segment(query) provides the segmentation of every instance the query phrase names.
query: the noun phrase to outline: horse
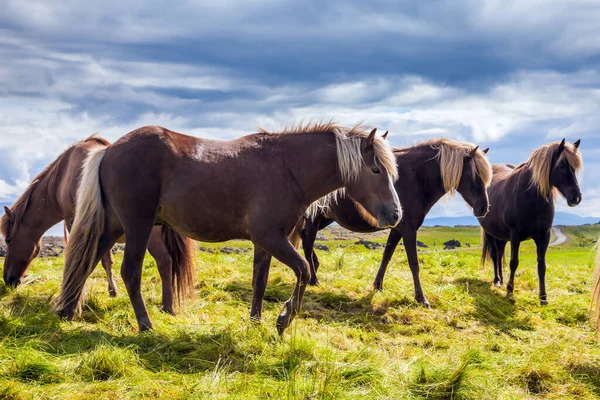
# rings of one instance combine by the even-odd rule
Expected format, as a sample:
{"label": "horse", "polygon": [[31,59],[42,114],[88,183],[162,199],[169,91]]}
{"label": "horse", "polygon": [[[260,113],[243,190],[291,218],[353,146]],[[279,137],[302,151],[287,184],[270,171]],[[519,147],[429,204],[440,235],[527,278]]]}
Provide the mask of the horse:
{"label": "horse", "polygon": [[[33,259],[39,254],[41,237],[48,229],[63,220],[65,221],[65,241],[68,246],[68,232],[71,228],[75,213],[76,193],[81,174],[81,168],[89,152],[107,148],[111,144],[106,140],[97,136],[92,136],[71,146],[34,178],[31,184],[10,208],[5,207],[3,216],[0,220],[0,233],[4,236],[7,247],[7,253],[4,264],[3,279],[8,286],[15,287],[19,285]],[[148,245],[149,252],[155,258],[162,282],[162,310],[168,313],[174,314],[174,292],[179,303],[193,290],[192,242],[168,227],[154,227],[151,233]],[[113,277],[111,252],[107,249],[101,258],[102,264],[107,274],[109,295],[114,298],[117,294],[117,288]]]}
{"label": "horse", "polygon": [[[400,239],[404,238],[404,245],[414,282],[415,300],[429,308],[429,303],[423,293],[420,281],[417,251],[417,232],[423,222],[425,217],[434,204],[447,193],[453,194],[458,191],[472,209],[476,217],[483,217],[488,212],[488,198],[486,189],[491,180],[491,166],[485,155],[489,149],[481,150],[475,145],[446,139],[432,139],[407,148],[394,148],[394,153],[398,167],[402,172],[395,184],[403,209],[403,218],[399,224],[391,230],[383,254],[383,258],[373,285],[376,290],[382,290],[385,272]],[[311,269],[311,285],[318,284],[316,273],[320,263],[314,251],[314,244],[318,230],[323,229],[334,221],[343,227],[352,231],[364,233],[378,231],[370,219],[362,214],[352,199],[342,195],[326,201],[326,206],[317,207],[314,214],[306,217],[306,226],[302,233],[303,248]]]}
{"label": "horse", "polygon": [[80,301],[84,284],[100,256],[125,232],[127,241],[121,273],[134,309],[140,331],[152,329],[153,325],[148,315],[140,289],[143,256],[152,227],[159,222],[197,241],[220,242],[235,239],[249,239],[254,245],[253,297],[251,315],[252,319],[260,319],[270,260],[273,256],[292,269],[297,277],[292,297],[285,302],[276,322],[277,331],[282,334],[299,310],[310,272],[307,262],[289,241],[288,237],[309,205],[326,194],[342,187],[369,213],[375,217],[382,228],[396,226],[401,217],[401,208],[393,183],[398,174],[394,155],[387,142],[358,126],[345,128],[332,123],[311,123],[274,133],[264,130],[229,141],[204,139],[185,135],[157,126],[142,127],[125,135],[108,148],[92,150],[84,165],[71,239],[66,249],[63,285],[55,307],[61,317],[71,320]]}
{"label": "horse", "polygon": [[583,162],[579,149],[580,139],[570,145],[564,139],[560,142],[555,142],[544,145],[533,152],[528,161],[516,166],[508,164],[494,164],[492,182],[488,190],[491,205],[489,213],[479,221],[482,228],[482,265],[491,258],[494,265],[494,283],[498,288],[503,285],[503,265],[505,248],[509,240],[511,245],[510,276],[507,286],[507,295],[513,296],[515,275],[519,262],[519,249],[521,241],[533,239],[536,245],[540,304],[548,304],[545,283],[546,263],[545,258],[550,239],[550,233],[554,217],[555,209],[554,203],[559,193],[566,199],[569,206],[574,207],[581,202],[582,197],[577,178],[577,172],[581,170]]}

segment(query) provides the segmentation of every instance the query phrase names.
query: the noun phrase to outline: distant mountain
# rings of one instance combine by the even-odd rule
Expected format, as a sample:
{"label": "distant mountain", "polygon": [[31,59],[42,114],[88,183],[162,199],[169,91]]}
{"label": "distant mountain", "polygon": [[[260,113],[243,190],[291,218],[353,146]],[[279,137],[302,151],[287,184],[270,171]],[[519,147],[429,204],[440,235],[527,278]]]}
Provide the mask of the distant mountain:
{"label": "distant mountain", "polygon": [[[438,217],[425,219],[423,226],[450,226],[479,225],[476,218],[472,216],[450,217]],[[556,212],[554,220],[554,225],[559,225],[574,226],[588,224],[595,224],[600,223],[600,218],[592,217],[583,217],[573,214],[561,212]]]}

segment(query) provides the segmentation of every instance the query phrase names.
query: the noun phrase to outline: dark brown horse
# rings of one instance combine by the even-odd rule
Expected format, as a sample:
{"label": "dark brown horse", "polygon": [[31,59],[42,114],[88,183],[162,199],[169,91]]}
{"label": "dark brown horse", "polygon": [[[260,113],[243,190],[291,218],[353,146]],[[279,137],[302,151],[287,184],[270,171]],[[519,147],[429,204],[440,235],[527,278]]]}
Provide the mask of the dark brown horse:
{"label": "dark brown horse", "polygon": [[[416,301],[429,306],[421,287],[416,243],[418,230],[422,224],[426,215],[436,202],[447,193],[458,191],[473,210],[475,216],[480,217],[488,212],[488,199],[486,190],[492,176],[491,167],[485,156],[488,150],[480,151],[476,146],[447,139],[437,139],[421,143],[411,147],[394,149],[400,175],[395,184],[403,209],[403,217],[400,223],[390,231],[383,257],[374,285],[377,290],[382,290],[385,271],[399,241],[403,238],[409,265],[413,276]],[[317,207],[314,214],[307,218],[306,225],[302,235],[305,255],[311,267],[311,284],[317,284],[316,272],[320,264],[314,250],[314,242],[318,231],[335,221],[343,227],[355,232],[371,232],[380,230],[359,212],[352,199],[341,195],[334,199],[329,199],[324,207]]]}
{"label": "dark brown horse", "polygon": [[576,176],[577,171],[581,169],[583,162],[578,148],[581,141],[569,145],[564,139],[560,142],[550,143],[534,151],[528,161],[516,167],[505,164],[497,164],[493,166],[494,175],[488,191],[491,205],[489,214],[479,221],[482,227],[483,250],[482,262],[491,257],[494,264],[494,284],[500,287],[503,283],[503,265],[504,253],[507,242],[511,243],[510,277],[507,286],[508,295],[512,295],[514,288],[514,280],[519,261],[519,248],[522,241],[532,238],[536,243],[539,285],[539,296],[541,304],[547,304],[545,281],[546,265],[545,258],[555,211],[554,202],[558,193],[565,197],[569,206],[575,206],[580,203],[582,196]]}
{"label": "dark brown horse", "polygon": [[[90,150],[106,149],[110,142],[95,135],[70,147],[40,173],[11,208],[5,207],[5,213],[0,222],[0,230],[7,244],[7,253],[4,264],[3,279],[8,286],[16,286],[20,284],[31,262],[39,254],[41,237],[49,228],[63,220],[65,221],[65,242],[67,238],[67,232],[74,218],[76,192],[83,164]],[[191,240],[185,238],[167,227],[155,227],[150,235],[148,250],[155,259],[161,277],[163,290],[162,306],[164,311],[173,313],[173,290],[180,300],[193,290],[193,282],[192,245]],[[114,297],[118,294],[112,273],[113,262],[110,251],[106,251],[101,261],[107,273],[109,294]]]}
{"label": "dark brown horse", "polygon": [[83,177],[78,194],[77,211],[70,241],[66,250],[64,280],[56,306],[62,316],[71,319],[80,300],[85,281],[102,255],[125,233],[127,242],[121,271],[141,330],[152,328],[140,289],[143,256],[152,227],[159,222],[198,241],[219,242],[234,239],[250,239],[254,244],[255,267],[253,281],[254,295],[252,316],[259,319],[271,255],[292,268],[297,278],[294,294],[286,303],[277,320],[278,331],[282,333],[300,308],[302,297],[310,275],[308,264],[289,241],[288,236],[310,204],[327,194],[343,186],[351,196],[376,218],[381,227],[395,226],[399,221],[400,205],[392,183],[397,175],[395,158],[388,144],[375,136],[375,129],[369,134],[358,128],[347,129],[331,124],[314,124],[279,134],[259,133],[228,141],[209,140],[184,135],[159,127],[143,127],[127,134],[108,148],[92,151],[84,166]]}

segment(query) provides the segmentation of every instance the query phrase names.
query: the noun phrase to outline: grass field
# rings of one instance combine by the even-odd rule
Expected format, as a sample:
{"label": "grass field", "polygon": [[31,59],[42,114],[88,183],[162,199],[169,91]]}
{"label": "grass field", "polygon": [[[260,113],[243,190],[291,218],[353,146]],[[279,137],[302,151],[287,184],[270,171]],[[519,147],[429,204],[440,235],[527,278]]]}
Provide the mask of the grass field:
{"label": "grass field", "polygon": [[[370,287],[381,258],[381,250],[368,250],[349,236],[336,237],[335,230],[326,232],[323,242],[330,250],[321,252],[320,287],[307,289],[303,311],[281,339],[276,333],[275,320],[283,301],[289,297],[294,281],[291,270],[277,262],[272,266],[262,323],[249,321],[253,253],[233,254],[206,251],[197,252],[196,296],[174,317],[160,313],[160,283],[153,259],[145,258],[143,289],[156,330],[138,335],[133,312],[121,281],[117,299],[108,297],[104,271],[98,267],[89,283],[90,293],[82,316],[72,323],[62,321],[51,312],[51,300],[58,292],[63,258],[37,259],[25,284],[15,290],[0,286],[0,398],[70,399],[221,398],[301,399],[414,398],[444,399],[597,398],[600,394],[600,347],[588,318],[589,298],[593,275],[593,243],[600,233],[600,225],[562,229],[570,240],[549,250],[547,281],[549,306],[539,306],[533,242],[522,246],[521,265],[517,274],[514,300],[505,297],[505,289],[492,288],[492,265],[480,266],[479,230],[474,228],[424,228],[418,238],[430,247],[420,252],[424,292],[433,306],[428,310],[414,302],[412,281],[403,250],[399,248],[388,270],[383,293],[374,293]],[[442,242],[456,238],[464,245],[457,251],[442,251]],[[249,243],[237,242],[225,245],[249,249]],[[386,234],[370,235],[370,240],[383,242]]]}

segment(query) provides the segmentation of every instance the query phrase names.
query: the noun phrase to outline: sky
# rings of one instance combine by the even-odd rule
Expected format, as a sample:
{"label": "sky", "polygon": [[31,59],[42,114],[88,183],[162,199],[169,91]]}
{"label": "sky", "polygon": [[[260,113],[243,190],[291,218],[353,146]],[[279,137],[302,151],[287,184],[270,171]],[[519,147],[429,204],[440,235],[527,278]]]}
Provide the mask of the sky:
{"label": "sky", "polygon": [[[538,0],[320,1],[255,0],[251,1],[104,1],[99,3],[64,0],[59,2],[3,0],[0,18],[0,202],[13,202],[40,170],[71,144],[95,132],[113,141],[131,130],[144,125],[159,125],[180,132],[208,138],[230,139],[254,132],[258,126],[276,130],[294,122],[326,118],[351,126],[360,121],[390,131],[388,139],[394,146],[405,146],[436,137],[449,137],[491,148],[488,157],[492,163],[521,163],[528,158],[530,151],[550,141],[582,139],[581,150],[585,165],[581,180],[584,201],[575,209],[569,209],[561,197],[556,209],[600,218],[600,182],[595,175],[600,164],[600,2],[593,0],[551,2]],[[430,217],[468,215],[471,211],[459,198],[441,202],[430,212]]]}

